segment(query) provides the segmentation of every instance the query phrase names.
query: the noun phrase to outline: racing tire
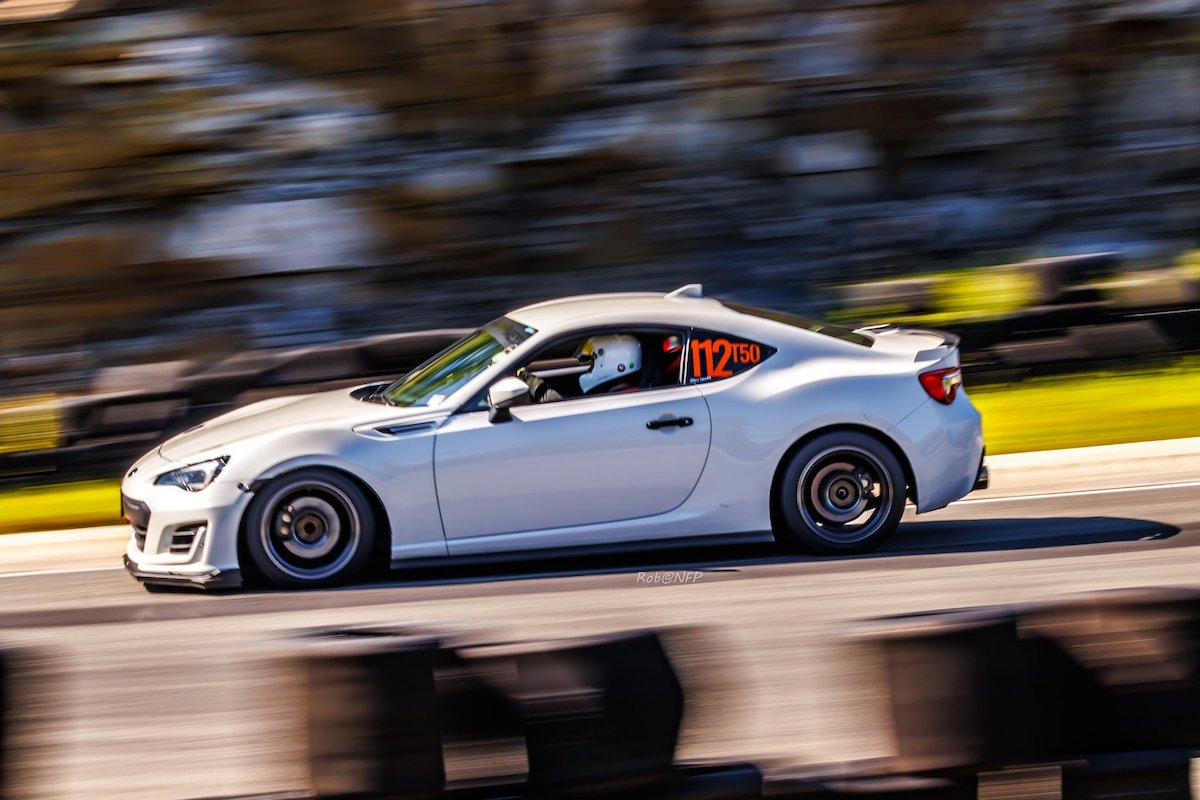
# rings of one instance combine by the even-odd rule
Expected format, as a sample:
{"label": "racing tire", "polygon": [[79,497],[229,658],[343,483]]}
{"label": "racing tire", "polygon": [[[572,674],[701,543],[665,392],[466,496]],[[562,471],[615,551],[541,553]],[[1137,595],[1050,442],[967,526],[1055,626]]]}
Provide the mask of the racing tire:
{"label": "racing tire", "polygon": [[776,499],[780,532],[787,541],[817,553],[830,555],[863,553],[875,549],[895,532],[903,513],[906,496],[904,470],[893,452],[880,441],[866,434],[848,431],[821,435],[801,447],[787,462],[778,485]]}
{"label": "racing tire", "polygon": [[365,566],[373,550],[376,522],[371,504],[361,488],[348,477],[333,471],[311,468],[288,473],[269,482],[257,492],[248,509],[243,529],[244,547],[256,572],[269,583],[282,588],[318,588],[345,583],[359,574]]}

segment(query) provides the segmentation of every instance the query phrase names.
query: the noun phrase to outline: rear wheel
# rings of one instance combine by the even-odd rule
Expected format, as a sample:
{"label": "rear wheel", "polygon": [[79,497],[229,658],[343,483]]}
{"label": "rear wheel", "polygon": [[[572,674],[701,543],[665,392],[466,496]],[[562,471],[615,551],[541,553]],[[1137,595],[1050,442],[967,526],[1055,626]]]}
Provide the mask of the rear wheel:
{"label": "rear wheel", "polygon": [[370,555],[375,534],[375,522],[370,503],[362,491],[352,480],[338,473],[319,469],[304,469],[278,477],[257,493],[248,510],[244,532],[246,549],[256,569],[269,583],[288,588],[313,588],[338,584],[350,580],[362,570]]}
{"label": "rear wheel", "polygon": [[866,552],[876,548],[894,532],[903,513],[905,500],[904,472],[898,460],[888,447],[866,434],[848,431],[822,435],[802,447],[792,457],[785,468],[776,497],[784,535],[806,548],[823,554],[846,554]]}

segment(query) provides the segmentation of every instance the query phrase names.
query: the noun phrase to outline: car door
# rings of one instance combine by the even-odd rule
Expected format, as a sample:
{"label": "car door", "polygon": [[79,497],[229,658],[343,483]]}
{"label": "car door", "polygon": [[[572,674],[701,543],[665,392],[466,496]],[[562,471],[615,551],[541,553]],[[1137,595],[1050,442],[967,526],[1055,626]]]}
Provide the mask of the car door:
{"label": "car door", "polygon": [[[485,410],[457,414],[439,429],[435,446],[435,480],[445,533],[452,554],[455,541],[478,537],[607,523],[664,514],[682,505],[697,483],[708,455],[711,425],[707,403],[696,386],[676,386],[631,393],[603,395],[514,408],[511,421],[491,423]],[[564,532],[561,540],[548,546],[570,545],[571,533]]]}

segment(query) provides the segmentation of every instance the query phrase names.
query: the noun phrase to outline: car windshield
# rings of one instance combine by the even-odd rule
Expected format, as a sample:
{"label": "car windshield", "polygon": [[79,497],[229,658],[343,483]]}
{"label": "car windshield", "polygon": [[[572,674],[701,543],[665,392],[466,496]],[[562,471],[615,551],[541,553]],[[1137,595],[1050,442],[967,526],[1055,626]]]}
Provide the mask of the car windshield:
{"label": "car windshield", "polygon": [[391,405],[406,407],[439,405],[457,390],[490,366],[507,351],[522,343],[536,332],[532,327],[522,325],[506,317],[501,317],[438,353],[415,370],[384,388],[380,394]]}

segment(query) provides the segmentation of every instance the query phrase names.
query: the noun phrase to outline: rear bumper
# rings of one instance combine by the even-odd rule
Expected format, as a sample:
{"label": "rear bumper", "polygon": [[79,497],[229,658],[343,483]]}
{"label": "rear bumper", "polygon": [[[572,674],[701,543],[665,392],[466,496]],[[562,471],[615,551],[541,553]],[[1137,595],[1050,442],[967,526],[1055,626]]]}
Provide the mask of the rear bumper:
{"label": "rear bumper", "polygon": [[915,483],[917,513],[924,513],[942,508],[981,487],[981,478],[986,479],[987,472],[983,465],[984,447],[981,418],[964,391],[948,406],[929,399],[887,433],[900,445],[909,460]]}
{"label": "rear bumper", "polygon": [[213,569],[203,573],[189,572],[175,572],[157,569],[150,571],[140,569],[126,554],[123,558],[124,568],[142,584],[211,589],[231,589],[240,588],[244,583],[239,569],[225,570]]}
{"label": "rear bumper", "polygon": [[986,490],[989,485],[989,470],[985,463],[986,455],[986,447],[984,447],[980,455],[978,468],[974,485],[971,491]]}
{"label": "rear bumper", "polygon": [[984,490],[988,488],[989,484],[989,474],[988,467],[984,464],[981,463],[978,472],[974,486],[972,491]]}

